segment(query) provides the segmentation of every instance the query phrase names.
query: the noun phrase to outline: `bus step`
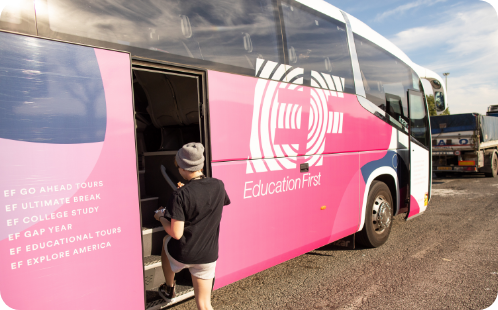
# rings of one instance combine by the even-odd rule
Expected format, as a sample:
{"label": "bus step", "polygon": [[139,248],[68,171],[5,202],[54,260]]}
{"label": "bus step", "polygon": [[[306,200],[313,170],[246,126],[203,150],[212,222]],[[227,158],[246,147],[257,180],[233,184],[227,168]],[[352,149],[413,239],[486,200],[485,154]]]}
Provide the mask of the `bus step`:
{"label": "bus step", "polygon": [[[144,276],[146,292],[147,309],[160,305],[159,309],[163,307],[180,301],[193,296],[193,287],[189,270],[185,269],[175,275],[177,297],[171,303],[165,303],[164,301],[157,292],[160,285],[164,283],[164,275],[162,269],[161,259],[160,256],[152,255],[144,258],[144,270],[145,278]],[[187,296],[188,293],[192,290],[192,294]]]}
{"label": "bus step", "polygon": [[[160,286],[164,281],[164,275],[162,270],[161,257],[158,255],[152,255],[144,258],[144,262],[145,284],[146,290],[151,290]],[[192,287],[192,282],[189,270],[185,269],[180,272],[176,274],[175,279],[177,283],[177,293],[185,290]]]}
{"label": "bus step", "polygon": [[[142,227],[143,252],[144,257],[152,255],[160,255],[162,250],[163,242],[163,238],[167,235],[162,226],[159,227],[151,228]],[[160,225],[158,221],[155,225]]]}
{"label": "bus step", "polygon": [[149,198],[144,198],[140,199],[141,208],[142,226],[143,227],[151,228],[155,227],[160,226],[159,222],[154,218],[155,211],[159,208],[158,203],[158,197],[147,197]]}
{"label": "bus step", "polygon": [[[179,292],[177,285],[177,294],[174,300],[170,301],[171,302],[166,302],[161,298],[157,292],[158,287],[153,289],[155,290],[147,291],[147,296],[146,310],[155,310],[162,309],[190,298],[194,297],[194,290],[192,286],[189,289]],[[150,295],[151,299],[148,299]]]}
{"label": "bus step", "polygon": [[164,281],[164,276],[162,271],[161,258],[159,255],[152,255],[150,256],[144,257],[144,276],[145,286],[146,290],[152,289],[152,288],[160,286]]}

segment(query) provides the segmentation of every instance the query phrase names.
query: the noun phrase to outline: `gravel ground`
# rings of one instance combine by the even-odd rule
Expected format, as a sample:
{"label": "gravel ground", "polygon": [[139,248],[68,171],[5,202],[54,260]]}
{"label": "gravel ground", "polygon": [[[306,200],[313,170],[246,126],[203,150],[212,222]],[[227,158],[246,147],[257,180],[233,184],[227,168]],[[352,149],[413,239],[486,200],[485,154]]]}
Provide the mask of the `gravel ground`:
{"label": "gravel ground", "polygon": [[[213,292],[213,308],[218,309],[370,309],[482,309],[490,307],[498,296],[498,178],[492,179],[477,175],[469,176],[455,176],[433,180],[433,195],[425,214],[407,222],[401,214],[394,218],[392,232],[387,243],[376,249],[365,249],[357,246],[355,250],[338,249],[329,245],[308,253]],[[192,299],[170,308],[175,310],[196,309],[195,301]],[[498,310],[498,301],[492,308]]]}

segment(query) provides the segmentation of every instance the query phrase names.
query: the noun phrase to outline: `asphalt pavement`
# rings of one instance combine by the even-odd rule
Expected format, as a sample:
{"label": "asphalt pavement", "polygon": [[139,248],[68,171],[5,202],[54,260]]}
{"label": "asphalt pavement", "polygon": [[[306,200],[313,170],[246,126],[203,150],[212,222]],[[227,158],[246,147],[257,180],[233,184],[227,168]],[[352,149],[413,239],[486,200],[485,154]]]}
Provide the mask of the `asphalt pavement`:
{"label": "asphalt pavement", "polygon": [[[486,178],[481,175],[467,175],[433,179],[433,195],[426,212],[413,220],[405,221],[402,214],[394,218],[391,234],[387,243],[376,249],[365,249],[358,246],[354,249],[342,249],[329,245],[303,255],[213,292],[213,308],[218,309],[337,309],[345,310],[372,309],[486,309],[494,303],[498,294],[498,178]],[[171,308],[175,310],[197,309],[192,299]],[[494,307],[498,308],[498,300]]]}

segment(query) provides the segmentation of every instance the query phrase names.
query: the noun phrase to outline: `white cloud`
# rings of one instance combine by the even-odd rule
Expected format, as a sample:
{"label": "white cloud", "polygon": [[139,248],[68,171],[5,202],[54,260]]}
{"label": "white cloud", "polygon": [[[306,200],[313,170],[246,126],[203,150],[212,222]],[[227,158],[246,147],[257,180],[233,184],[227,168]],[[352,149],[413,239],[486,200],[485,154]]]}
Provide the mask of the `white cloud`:
{"label": "white cloud", "polygon": [[407,52],[436,46],[442,43],[447,44],[453,48],[449,52],[459,51],[463,53],[473,52],[489,46],[485,39],[489,38],[491,33],[497,30],[497,18],[491,14],[489,7],[482,7],[481,5],[480,9],[463,13],[464,12],[456,12],[449,16],[445,16],[446,21],[440,24],[428,26],[412,28],[401,32],[396,35],[390,40],[403,50]]}
{"label": "white cloud", "polygon": [[391,10],[384,12],[380,14],[377,14],[374,20],[377,21],[381,21],[390,16],[398,14],[402,14],[407,11],[414,8],[424,5],[432,6],[433,5],[439,2],[444,2],[448,0],[416,0],[418,1],[411,2],[397,7]]}
{"label": "white cloud", "polygon": [[418,56],[425,53],[425,57],[421,60],[411,57],[413,61],[436,72],[450,72],[448,79],[448,100],[451,113],[461,113],[474,112],[485,113],[487,106],[498,103],[498,57],[496,57],[498,49],[498,19],[492,7],[487,4],[483,5],[477,3],[476,5],[456,7],[452,11],[444,12],[444,22],[430,26],[418,27],[402,31],[396,35],[390,40],[409,55],[414,54]]}
{"label": "white cloud", "polygon": [[457,78],[450,81],[448,83],[450,97],[449,98],[449,104],[450,112],[454,114],[476,112],[485,115],[488,105],[497,104],[498,92],[497,88],[486,84],[473,87],[468,87],[464,78]]}

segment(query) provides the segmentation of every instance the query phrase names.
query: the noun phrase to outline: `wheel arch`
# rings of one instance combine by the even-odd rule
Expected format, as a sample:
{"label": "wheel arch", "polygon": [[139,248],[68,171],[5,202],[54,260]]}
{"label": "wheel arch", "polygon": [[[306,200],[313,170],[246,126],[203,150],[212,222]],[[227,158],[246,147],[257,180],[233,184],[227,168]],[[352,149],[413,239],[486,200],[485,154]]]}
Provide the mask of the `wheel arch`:
{"label": "wheel arch", "polygon": [[399,203],[398,199],[399,199],[398,195],[397,185],[394,177],[390,175],[384,174],[379,176],[374,180],[379,181],[380,181],[386,184],[388,187],[390,191],[392,196],[395,195],[392,193],[397,193],[395,199],[393,196],[393,215],[397,215],[399,208]]}
{"label": "wheel arch", "polygon": [[363,194],[363,199],[361,209],[360,224],[357,231],[361,231],[363,229],[365,222],[365,218],[366,206],[370,189],[372,185],[373,181],[380,181],[386,184],[391,192],[392,197],[394,206],[393,205],[394,214],[392,215],[396,215],[399,209],[399,189],[396,171],[391,167],[386,166],[378,168],[371,173],[365,185],[365,190]]}

